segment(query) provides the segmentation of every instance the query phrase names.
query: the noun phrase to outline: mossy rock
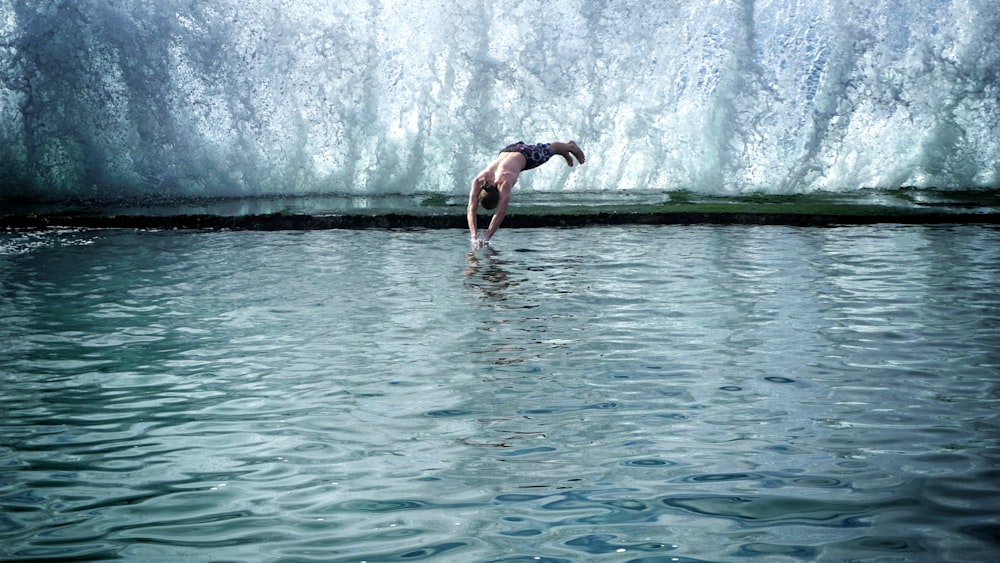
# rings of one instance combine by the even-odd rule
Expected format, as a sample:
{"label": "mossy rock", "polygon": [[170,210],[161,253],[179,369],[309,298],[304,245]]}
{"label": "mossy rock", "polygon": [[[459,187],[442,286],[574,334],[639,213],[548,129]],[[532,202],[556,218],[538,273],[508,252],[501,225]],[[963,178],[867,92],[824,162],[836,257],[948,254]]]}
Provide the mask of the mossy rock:
{"label": "mossy rock", "polygon": [[423,199],[420,203],[421,206],[426,207],[440,207],[448,205],[448,197],[444,195],[438,194],[434,194]]}

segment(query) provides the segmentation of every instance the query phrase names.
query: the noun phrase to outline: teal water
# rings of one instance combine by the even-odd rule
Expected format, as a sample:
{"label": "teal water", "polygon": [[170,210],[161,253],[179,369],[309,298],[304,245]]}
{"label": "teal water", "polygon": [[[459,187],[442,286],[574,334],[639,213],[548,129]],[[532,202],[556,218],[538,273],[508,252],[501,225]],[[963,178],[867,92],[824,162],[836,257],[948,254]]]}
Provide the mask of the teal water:
{"label": "teal water", "polygon": [[3,560],[470,561],[993,561],[1000,542],[1000,481],[997,408],[1000,397],[1000,229],[978,226],[874,227],[819,229],[780,227],[630,227],[501,231],[495,249],[469,254],[465,233],[452,231],[162,232],[56,230],[0,234],[0,556]]}

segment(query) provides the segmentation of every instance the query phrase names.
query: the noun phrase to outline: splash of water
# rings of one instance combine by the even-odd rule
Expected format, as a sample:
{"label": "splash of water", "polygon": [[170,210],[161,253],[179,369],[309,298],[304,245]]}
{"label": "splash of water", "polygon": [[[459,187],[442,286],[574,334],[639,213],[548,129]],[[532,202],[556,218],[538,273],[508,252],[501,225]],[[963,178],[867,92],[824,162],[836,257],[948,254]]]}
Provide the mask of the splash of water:
{"label": "splash of water", "polygon": [[525,0],[503,6],[487,0],[457,3],[434,0],[209,0],[0,0],[0,198],[49,199],[347,193],[366,194],[463,193],[470,178],[504,145],[514,140],[579,140],[591,157],[584,173],[550,165],[523,177],[521,189],[636,192],[684,189],[715,193],[754,191],[789,193],[906,185],[960,187],[1000,185],[1000,9],[997,0],[844,1],[840,0],[673,0],[651,4],[634,0]]}

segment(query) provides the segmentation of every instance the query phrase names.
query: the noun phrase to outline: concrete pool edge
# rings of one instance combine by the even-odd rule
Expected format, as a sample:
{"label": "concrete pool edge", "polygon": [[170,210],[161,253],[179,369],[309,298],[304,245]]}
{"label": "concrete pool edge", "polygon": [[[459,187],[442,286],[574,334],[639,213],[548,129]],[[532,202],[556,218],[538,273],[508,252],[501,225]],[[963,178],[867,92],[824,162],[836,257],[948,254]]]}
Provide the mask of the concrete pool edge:
{"label": "concrete pool edge", "polygon": [[[822,207],[783,209],[774,205],[733,205],[726,208],[693,204],[684,206],[625,206],[560,210],[553,208],[528,208],[510,212],[504,222],[503,228],[543,228],[630,225],[777,225],[814,227],[881,224],[919,225],[942,224],[1000,224],[1000,212],[992,209],[981,211],[910,209],[889,206],[827,205]],[[453,210],[435,211],[348,213],[280,213],[225,215],[205,213],[187,214],[122,214],[83,212],[40,214],[32,213],[0,216],[0,229],[42,229],[51,227],[208,230],[253,230],[260,231],[349,229],[466,229],[465,213]],[[480,224],[487,224],[488,215],[480,215]]]}

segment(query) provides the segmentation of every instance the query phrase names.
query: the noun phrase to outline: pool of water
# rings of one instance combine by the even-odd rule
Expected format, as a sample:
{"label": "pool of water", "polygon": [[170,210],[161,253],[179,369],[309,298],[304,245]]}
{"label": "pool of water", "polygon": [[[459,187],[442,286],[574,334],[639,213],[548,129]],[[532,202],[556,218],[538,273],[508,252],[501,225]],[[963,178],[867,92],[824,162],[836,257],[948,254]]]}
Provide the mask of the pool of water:
{"label": "pool of water", "polygon": [[500,231],[495,248],[470,253],[462,231],[161,232],[56,230],[0,234],[0,559],[47,559],[375,561],[990,561],[1000,547],[1000,229],[981,226],[869,227],[817,229],[781,227],[620,227]]}

